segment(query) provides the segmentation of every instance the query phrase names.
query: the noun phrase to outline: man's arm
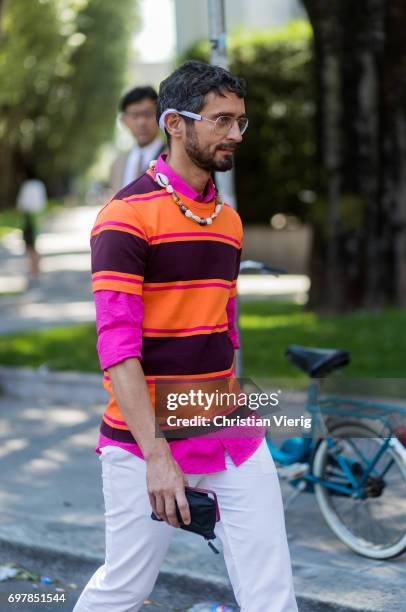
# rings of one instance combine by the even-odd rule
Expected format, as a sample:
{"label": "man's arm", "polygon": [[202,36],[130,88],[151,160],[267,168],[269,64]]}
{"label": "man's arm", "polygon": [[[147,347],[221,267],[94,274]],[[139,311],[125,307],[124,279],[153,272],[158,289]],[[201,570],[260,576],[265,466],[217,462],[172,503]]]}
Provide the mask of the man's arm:
{"label": "man's arm", "polygon": [[138,358],[132,358],[110,367],[109,372],[116,398],[127,425],[142,450],[147,466],[147,488],[151,505],[156,515],[175,527],[180,527],[176,515],[176,502],[184,523],[190,524],[190,512],[184,490],[184,486],[188,484],[186,477],[173,457],[168,444],[165,438],[157,438],[155,434],[155,417],[143,371]]}

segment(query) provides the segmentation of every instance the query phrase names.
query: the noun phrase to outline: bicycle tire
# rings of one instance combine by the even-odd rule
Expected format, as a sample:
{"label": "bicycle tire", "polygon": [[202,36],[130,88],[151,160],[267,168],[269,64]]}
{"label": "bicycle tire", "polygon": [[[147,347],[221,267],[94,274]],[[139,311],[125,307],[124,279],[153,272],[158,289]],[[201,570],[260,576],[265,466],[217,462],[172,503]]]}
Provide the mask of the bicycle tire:
{"label": "bicycle tire", "polygon": [[[315,482],[315,494],[321,512],[327,524],[339,539],[355,552],[365,557],[377,560],[382,560],[396,557],[406,552],[406,529],[397,542],[387,545],[368,542],[364,537],[360,537],[351,531],[341,518],[334,505],[334,494],[329,489]],[[332,427],[329,433],[329,437],[347,439],[362,438],[366,437],[375,440],[379,445],[379,440],[383,441],[372,427],[356,422],[349,421]],[[322,439],[316,450],[313,463],[313,475],[327,480],[326,471],[329,460],[329,451],[326,440]],[[383,456],[386,456],[390,452],[396,463],[404,480],[406,495],[406,448],[394,437],[392,447],[386,451]],[[354,500],[356,502],[361,503],[365,500]]]}

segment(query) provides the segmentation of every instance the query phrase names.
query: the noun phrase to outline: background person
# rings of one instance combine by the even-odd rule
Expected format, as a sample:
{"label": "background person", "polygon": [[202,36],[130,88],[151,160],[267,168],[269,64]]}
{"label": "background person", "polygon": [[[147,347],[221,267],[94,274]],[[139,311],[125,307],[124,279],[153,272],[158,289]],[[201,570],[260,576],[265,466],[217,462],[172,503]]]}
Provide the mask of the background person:
{"label": "background person", "polygon": [[156,159],[166,146],[162,140],[156,118],[156,110],[157,94],[153,87],[149,86],[133,88],[123,96],[119,103],[120,119],[133,136],[135,143],[131,150],[118,156],[112,164],[109,183],[111,190],[115,193],[123,187],[139,177],[146,171],[152,159]]}
{"label": "background person", "polygon": [[22,226],[22,231],[28,263],[28,288],[38,285],[40,274],[40,257],[36,247],[37,221],[38,215],[45,209],[47,201],[47,194],[45,184],[39,179],[33,178],[27,173],[28,178],[24,180],[19,189],[16,202],[16,208],[21,214],[23,219]]}

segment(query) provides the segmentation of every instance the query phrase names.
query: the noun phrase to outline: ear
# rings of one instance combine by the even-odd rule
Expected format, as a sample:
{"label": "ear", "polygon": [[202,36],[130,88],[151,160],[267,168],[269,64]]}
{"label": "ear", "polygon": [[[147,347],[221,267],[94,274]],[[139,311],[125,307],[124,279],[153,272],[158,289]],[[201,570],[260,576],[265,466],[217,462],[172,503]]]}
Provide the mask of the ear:
{"label": "ear", "polygon": [[184,122],[178,114],[173,112],[174,113],[168,113],[165,118],[165,128],[172,138],[178,139],[182,136],[184,129]]}

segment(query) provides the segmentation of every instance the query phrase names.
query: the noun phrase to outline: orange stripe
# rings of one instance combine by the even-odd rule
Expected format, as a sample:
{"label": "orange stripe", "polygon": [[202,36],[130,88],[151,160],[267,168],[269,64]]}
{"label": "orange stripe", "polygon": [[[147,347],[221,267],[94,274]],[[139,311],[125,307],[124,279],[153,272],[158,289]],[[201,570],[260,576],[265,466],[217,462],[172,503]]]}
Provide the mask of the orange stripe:
{"label": "orange stripe", "polygon": [[[148,377],[146,379],[152,405],[155,408],[155,381],[168,381],[175,380],[196,381],[216,378],[220,378],[220,380],[231,377],[233,373],[233,369],[232,367],[227,370],[209,373],[210,374],[188,375],[172,375]],[[110,425],[116,428],[126,430],[126,426],[121,426],[109,419],[113,419],[116,421],[125,421],[122,415],[112,390],[111,384],[109,384],[109,381],[104,381],[105,388],[111,388],[111,393],[110,400],[106,409],[103,415],[103,419]]]}
{"label": "orange stripe", "polygon": [[[233,246],[237,248],[236,244],[233,241],[229,240],[212,236],[195,236],[191,237],[185,236],[173,238],[166,238],[155,240],[152,243],[154,246],[159,244],[175,242],[192,241],[201,241],[199,240],[208,241],[214,241]],[[242,242],[239,246],[241,247]]]}
{"label": "orange stripe", "polygon": [[204,325],[214,325],[223,322],[229,297],[229,290],[218,287],[198,288],[185,291],[149,291],[143,292],[144,312],[143,327],[158,329],[180,329],[196,327]]}
{"label": "orange stripe", "polygon": [[[115,429],[126,430],[128,431],[129,429],[128,427],[120,425],[115,422],[110,420],[108,415],[107,412],[105,412],[102,417],[105,422],[109,425],[115,428]],[[120,414],[116,416],[120,416],[121,418],[114,420],[123,420],[122,417],[121,412]]]}
{"label": "orange stripe", "polygon": [[139,285],[122,281],[109,280],[103,279],[105,280],[96,280],[92,282],[93,292],[101,290],[108,290],[122,292],[137,295],[142,295],[142,286],[140,283]]}
{"label": "orange stripe", "polygon": [[140,233],[130,229],[107,224],[100,228],[91,232],[91,237],[93,237],[101,233],[106,230],[113,230],[121,232],[128,233],[137,237],[141,239],[142,240],[147,240],[141,236]]}

